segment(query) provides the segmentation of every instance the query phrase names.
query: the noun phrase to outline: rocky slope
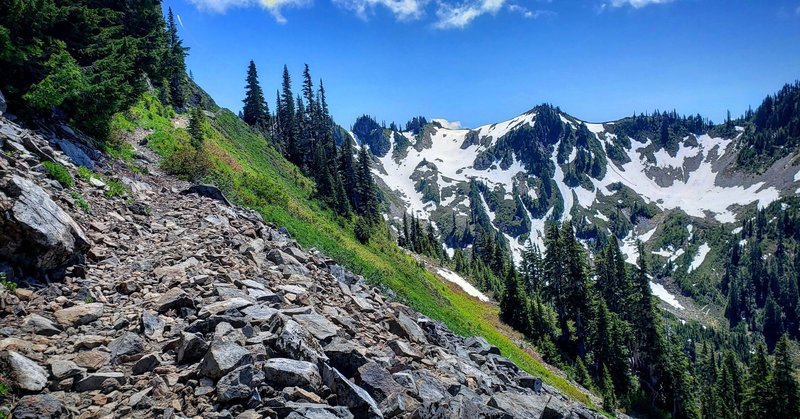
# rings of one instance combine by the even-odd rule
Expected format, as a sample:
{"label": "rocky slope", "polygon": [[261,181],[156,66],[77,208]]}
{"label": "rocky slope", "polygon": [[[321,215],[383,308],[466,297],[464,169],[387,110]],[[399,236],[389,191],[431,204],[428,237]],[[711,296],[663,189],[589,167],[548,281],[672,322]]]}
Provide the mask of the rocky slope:
{"label": "rocky slope", "polygon": [[[197,188],[159,173],[153,154],[139,149],[137,158],[150,174],[102,157],[76,142],[67,130],[41,135],[23,130],[0,115],[0,208],[4,213],[0,244],[0,268],[25,286],[0,292],[0,353],[5,381],[14,389],[2,408],[17,418],[94,417],[278,417],[282,418],[419,417],[521,417],[595,417],[599,416],[522,371],[481,338],[456,336],[439,323],[385,298],[359,278],[313,250],[303,250],[277,226],[266,223],[255,212],[227,205],[213,188]],[[42,172],[42,161],[58,161],[76,174],[75,162],[88,157],[102,175],[79,178],[72,194]],[[110,192],[119,181],[127,185],[127,196],[115,197]]]}

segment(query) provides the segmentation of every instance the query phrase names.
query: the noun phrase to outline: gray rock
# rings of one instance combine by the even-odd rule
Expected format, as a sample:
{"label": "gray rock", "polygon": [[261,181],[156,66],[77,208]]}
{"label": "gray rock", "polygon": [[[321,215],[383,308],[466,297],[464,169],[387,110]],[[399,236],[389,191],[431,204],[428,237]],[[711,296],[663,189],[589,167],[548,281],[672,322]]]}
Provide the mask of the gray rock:
{"label": "gray rock", "polygon": [[253,301],[247,300],[248,299],[234,297],[230,299],[209,304],[202,307],[197,315],[201,318],[205,318],[216,314],[220,314],[230,310],[238,310],[253,305]]}
{"label": "gray rock", "polygon": [[156,314],[146,310],[142,312],[140,320],[140,331],[146,336],[150,338],[158,339],[162,337],[165,325],[164,321]]}
{"label": "gray rock", "polygon": [[125,374],[118,372],[98,372],[86,375],[84,378],[75,383],[75,391],[81,392],[98,390],[106,386],[106,381],[109,380],[117,383],[123,386],[126,382]]}
{"label": "gray rock", "polygon": [[34,395],[28,395],[21,398],[17,403],[13,411],[12,417],[16,419],[55,419],[68,417],[67,413],[60,400],[49,394],[38,394]]}
{"label": "gray rock", "polygon": [[96,321],[104,312],[104,305],[101,303],[90,303],[88,304],[82,304],[59,310],[54,313],[57,322],[64,327],[75,327]]}
{"label": "gray rock", "polygon": [[67,378],[84,374],[87,369],[79,367],[74,361],[56,359],[49,361],[53,378],[57,381]]}
{"label": "gray rock", "polygon": [[312,313],[310,314],[304,314],[293,316],[293,319],[308,330],[315,338],[321,341],[326,341],[338,334],[340,328],[334,324],[325,317],[316,313]]}
{"label": "gray rock", "polygon": [[7,102],[1,90],[0,93],[0,115],[1,115],[6,112],[7,108]]}
{"label": "gray rock", "polygon": [[390,372],[373,361],[364,365],[358,369],[358,379],[357,383],[363,388],[379,403],[383,401],[393,393],[402,393],[404,388],[394,380]]}
{"label": "gray rock", "polygon": [[517,382],[520,387],[532,389],[534,391],[538,393],[542,390],[542,382],[541,378],[532,376],[528,374],[523,374],[517,377]]}
{"label": "gray rock", "polygon": [[394,351],[397,356],[401,356],[416,359],[421,359],[425,356],[422,353],[414,348],[406,342],[401,340],[394,340],[389,342],[390,348]]}
{"label": "gray rock", "polygon": [[400,312],[397,318],[390,318],[388,322],[390,331],[396,335],[422,344],[428,343],[424,332],[416,322],[405,314]]}
{"label": "gray rock", "polygon": [[199,334],[184,332],[182,332],[176,353],[176,364],[188,364],[201,360],[208,350],[208,344]]}
{"label": "gray rock", "polygon": [[278,313],[277,309],[272,308],[260,305],[255,305],[242,309],[241,311],[247,318],[251,323],[258,324],[269,323],[274,315]]}
{"label": "gray rock", "polygon": [[[413,398],[403,393],[392,393],[379,403],[379,408],[385,417],[389,418],[403,415],[404,416],[417,411],[420,406],[419,402]],[[429,416],[432,417],[453,417],[468,418],[479,417],[477,416],[446,416]]]}
{"label": "gray rock", "polygon": [[205,185],[201,184],[199,185],[195,185],[185,190],[181,191],[182,195],[192,194],[196,194],[200,196],[208,197],[208,198],[222,202],[227,206],[231,206],[230,202],[229,202],[220,189],[215,186],[211,185]]}
{"label": "gray rock", "polygon": [[337,396],[337,400],[340,405],[347,406],[356,417],[363,418],[384,418],[374,399],[362,388],[356,385],[343,376],[339,371],[323,362],[321,369],[323,383]]}
{"label": "gray rock", "polygon": [[275,408],[279,418],[300,419],[354,419],[353,415],[346,407],[340,406],[332,406],[324,404],[310,403],[288,402]]}
{"label": "gray rock", "polygon": [[185,291],[179,287],[174,287],[167,291],[159,300],[156,304],[156,311],[162,314],[173,309],[179,309],[183,307],[192,307],[194,303],[190,296]]}
{"label": "gray rock", "polygon": [[245,365],[235,369],[221,378],[217,384],[217,390],[218,400],[222,402],[228,402],[234,400],[249,398],[256,389],[260,385],[264,382],[265,377],[264,373],[256,368],[252,365]]}
{"label": "gray rock", "polygon": [[151,353],[142,357],[133,365],[132,370],[133,375],[140,375],[154,370],[158,366],[160,365],[160,361],[156,355]]}
{"label": "gray rock", "polygon": [[131,332],[125,332],[123,335],[115,339],[109,343],[108,348],[111,352],[112,361],[116,363],[123,362],[128,362],[132,360],[132,358],[141,353],[145,348],[143,340],[136,334]]}
{"label": "gray rock", "polygon": [[44,336],[52,336],[60,334],[61,332],[60,328],[55,323],[48,319],[36,314],[29,314],[24,320],[22,326],[22,330],[26,332]]}
{"label": "gray rock", "polygon": [[303,264],[307,263],[309,261],[309,257],[306,253],[295,247],[289,247],[284,249],[285,253],[295,258],[299,262]]}
{"label": "gray rock", "polygon": [[224,322],[220,322],[215,328],[213,339],[214,342],[221,341],[229,341],[240,345],[244,345],[247,339],[243,332],[239,329],[234,328],[230,323]]}
{"label": "gray rock", "polygon": [[486,406],[481,399],[470,398],[460,395],[451,399],[443,400],[424,404],[417,414],[420,417],[433,418],[481,418],[504,419],[527,418],[540,418],[531,412],[522,416],[515,416],[492,407]]}
{"label": "gray rock", "polygon": [[75,165],[80,166],[84,166],[94,171],[95,165],[93,161],[80,147],[65,139],[59,139],[55,141],[59,147],[66,156],[70,158]]}
{"label": "gray rock", "polygon": [[231,371],[243,365],[252,364],[253,360],[251,353],[246,349],[234,343],[222,341],[224,342],[213,342],[210,348],[201,361],[199,368],[200,375],[216,379],[219,379]]}
{"label": "gray rock", "polygon": [[89,248],[89,241],[80,226],[52,200],[44,190],[30,181],[17,175],[13,175],[8,179],[0,184],[0,210],[4,215],[0,222],[0,258],[21,266],[44,270],[62,267],[80,258]]}
{"label": "gray rock", "polygon": [[356,373],[359,367],[365,365],[368,361],[365,355],[355,347],[353,343],[343,338],[334,338],[329,344],[325,346],[324,351],[325,355],[329,357],[329,364],[338,370],[347,377],[353,377]]}
{"label": "gray rock", "polygon": [[473,351],[483,355],[491,354],[500,355],[500,352],[498,348],[488,343],[484,337],[478,336],[471,336],[466,338],[464,344],[466,348]]}
{"label": "gray rock", "polygon": [[324,353],[317,340],[306,329],[296,322],[282,315],[275,315],[270,323],[269,331],[277,336],[274,345],[275,350],[289,358],[302,360],[318,364],[320,360],[327,361],[327,357]]}
{"label": "gray rock", "polygon": [[12,351],[0,352],[0,363],[3,366],[0,369],[7,372],[11,381],[12,386],[21,390],[30,391],[41,391],[47,384],[48,375],[45,369],[35,362],[16,352]]}
{"label": "gray rock", "polygon": [[263,366],[266,377],[266,381],[271,385],[276,388],[296,386],[307,390],[314,391],[320,387],[321,379],[317,366],[309,362],[283,358],[271,358]]}
{"label": "gray rock", "polygon": [[302,265],[299,261],[292,256],[278,249],[271,249],[267,254],[267,259],[278,265]]}
{"label": "gray rock", "polygon": [[541,418],[548,401],[549,396],[534,396],[507,391],[494,394],[488,403],[488,406],[500,409],[514,417],[530,417]]}

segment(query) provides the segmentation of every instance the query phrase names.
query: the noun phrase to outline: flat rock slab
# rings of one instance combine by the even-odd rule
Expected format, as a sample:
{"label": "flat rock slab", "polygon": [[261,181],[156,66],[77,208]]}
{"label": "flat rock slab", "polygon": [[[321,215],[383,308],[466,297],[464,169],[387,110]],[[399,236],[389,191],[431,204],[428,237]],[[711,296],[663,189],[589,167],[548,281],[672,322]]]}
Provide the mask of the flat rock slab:
{"label": "flat rock slab", "polygon": [[88,304],[83,304],[59,310],[54,313],[57,322],[63,326],[68,327],[74,327],[94,322],[104,313],[104,305],[101,303],[92,303]]}
{"label": "flat rock slab", "polygon": [[267,382],[273,385],[277,388],[290,387],[300,387],[307,390],[314,391],[320,388],[321,382],[321,378],[317,366],[309,362],[296,360],[285,358],[271,358],[264,365],[264,370]]}
{"label": "flat rock slab", "polygon": [[316,338],[321,341],[325,341],[337,335],[340,328],[334,324],[324,316],[314,313],[310,314],[302,314],[294,316],[292,318],[304,327]]}

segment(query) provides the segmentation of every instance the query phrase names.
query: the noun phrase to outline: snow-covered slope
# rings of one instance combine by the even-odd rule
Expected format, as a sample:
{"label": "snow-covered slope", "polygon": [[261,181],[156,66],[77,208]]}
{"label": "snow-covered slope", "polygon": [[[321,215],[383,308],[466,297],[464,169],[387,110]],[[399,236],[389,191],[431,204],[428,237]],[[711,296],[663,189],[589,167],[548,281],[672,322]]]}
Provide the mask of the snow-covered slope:
{"label": "snow-covered slope", "polygon": [[[512,119],[471,129],[438,118],[412,132],[385,129],[379,153],[375,153],[374,172],[390,204],[387,218],[400,232],[404,212],[431,222],[444,243],[450,257],[456,248],[471,249],[477,227],[494,229],[518,262],[528,241],[543,248],[546,220],[571,220],[578,236],[588,248],[597,248],[615,235],[628,262],[633,263],[638,256],[637,241],[642,241],[650,255],[665,266],[654,281],[663,282],[666,277],[715,274],[713,266],[728,238],[717,232],[735,233],[748,209],[764,207],[800,189],[800,167],[788,163],[794,156],[784,158],[759,175],[744,173],[734,167],[742,128],[706,123],[669,114],[634,117],[607,123],[587,123],[544,104]],[[665,291],[658,295],[675,308],[681,306]],[[695,281],[682,281],[684,292]]]}

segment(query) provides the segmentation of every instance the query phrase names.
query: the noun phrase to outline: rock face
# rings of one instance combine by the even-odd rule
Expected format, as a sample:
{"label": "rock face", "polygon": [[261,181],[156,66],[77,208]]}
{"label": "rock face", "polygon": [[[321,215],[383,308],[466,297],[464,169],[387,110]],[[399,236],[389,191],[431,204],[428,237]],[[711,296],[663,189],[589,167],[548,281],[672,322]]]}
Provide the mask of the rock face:
{"label": "rock face", "polygon": [[89,242],[82,228],[65,212],[57,205],[43,189],[27,179],[14,175],[4,181],[0,181],[0,210],[4,215],[0,220],[0,257],[21,266],[43,270],[58,268],[74,260],[89,249]]}
{"label": "rock face", "polygon": [[0,93],[0,115],[1,115],[6,112],[7,108],[7,105],[6,100],[1,90]]}
{"label": "rock face", "polygon": [[[11,410],[16,418],[86,417],[333,418],[529,418],[550,417],[595,418],[600,416],[519,369],[483,339],[457,337],[444,326],[400,304],[389,302],[361,278],[314,251],[303,250],[279,227],[265,223],[254,212],[231,206],[204,192],[180,194],[188,185],[160,173],[157,163],[146,163],[151,174],[133,175],[122,164],[108,169],[106,175],[129,179],[136,187],[131,198],[151,208],[147,215],[122,200],[106,197],[99,188],[78,177],[76,188],[91,203],[92,215],[72,207],[70,195],[32,169],[41,157],[20,144],[25,156],[9,160],[0,155],[0,183],[52,201],[17,213],[15,205],[28,205],[24,192],[10,194],[3,188],[1,235],[29,235],[46,244],[23,248],[18,242],[0,245],[33,265],[48,268],[62,264],[91,242],[85,264],[76,265],[66,281],[56,281],[0,298],[1,361],[13,372],[10,383],[17,393]],[[29,141],[61,162],[67,159],[39,136],[28,133]],[[38,214],[36,227],[20,228],[19,213]],[[23,132],[0,117],[0,133]],[[40,230],[54,231],[51,244]],[[60,229],[45,228],[60,219]]]}

